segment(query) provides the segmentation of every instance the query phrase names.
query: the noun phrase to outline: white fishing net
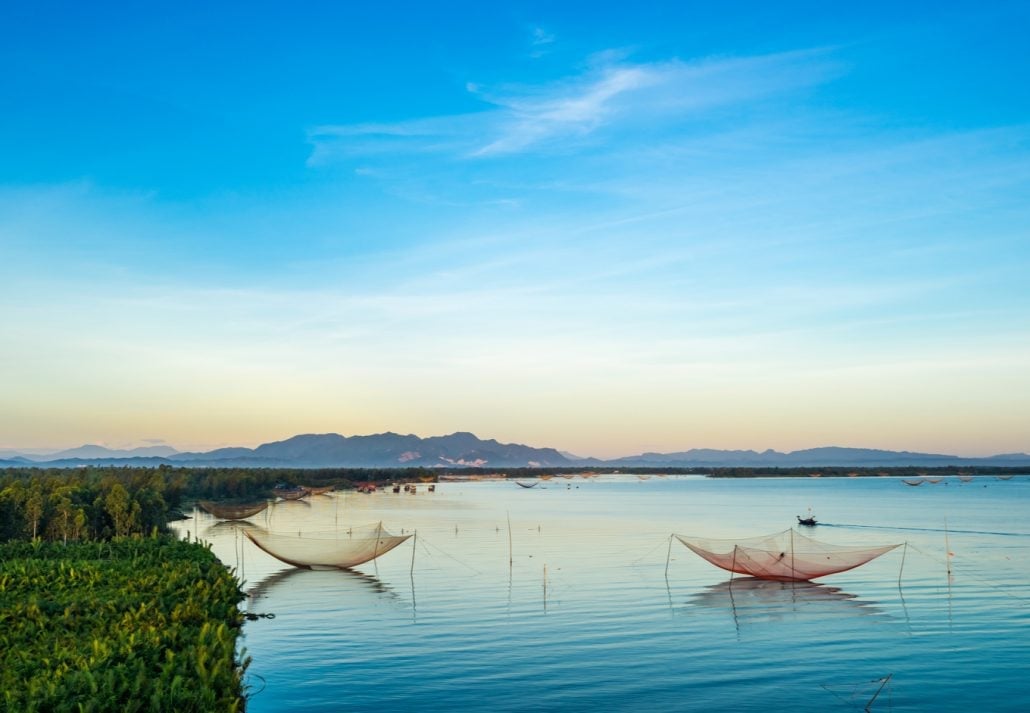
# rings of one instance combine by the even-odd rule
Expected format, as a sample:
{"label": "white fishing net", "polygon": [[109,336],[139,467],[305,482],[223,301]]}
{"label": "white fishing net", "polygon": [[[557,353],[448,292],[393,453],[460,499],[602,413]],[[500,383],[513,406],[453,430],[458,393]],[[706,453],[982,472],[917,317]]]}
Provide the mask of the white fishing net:
{"label": "white fishing net", "polygon": [[858,567],[895,548],[898,544],[872,547],[864,546],[841,546],[818,541],[790,529],[767,536],[734,540],[724,539],[712,539],[675,535],[680,542],[710,563],[729,571],[765,579],[805,581]]}
{"label": "white fishing net", "polygon": [[258,528],[245,530],[247,537],[258,547],[279,560],[295,566],[316,569],[349,568],[368,562],[393,549],[411,537],[411,535],[394,535],[385,530],[380,523],[372,525],[354,527],[330,533],[290,534],[271,533]]}

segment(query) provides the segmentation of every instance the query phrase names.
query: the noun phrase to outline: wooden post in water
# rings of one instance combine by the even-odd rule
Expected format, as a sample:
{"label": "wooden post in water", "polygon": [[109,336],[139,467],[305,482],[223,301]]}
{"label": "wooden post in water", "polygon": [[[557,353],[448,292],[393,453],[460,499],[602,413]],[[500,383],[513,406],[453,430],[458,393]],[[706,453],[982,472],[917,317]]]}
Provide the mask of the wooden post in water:
{"label": "wooden post in water", "polygon": [[513,564],[513,553],[512,534],[510,516],[510,512],[506,512],[507,518],[509,541],[509,568],[511,571]]}
{"label": "wooden post in water", "polygon": [[950,564],[950,559],[952,555],[950,548],[949,538],[946,517],[944,520],[944,529],[946,549],[945,556],[947,573],[950,579],[952,572]]}

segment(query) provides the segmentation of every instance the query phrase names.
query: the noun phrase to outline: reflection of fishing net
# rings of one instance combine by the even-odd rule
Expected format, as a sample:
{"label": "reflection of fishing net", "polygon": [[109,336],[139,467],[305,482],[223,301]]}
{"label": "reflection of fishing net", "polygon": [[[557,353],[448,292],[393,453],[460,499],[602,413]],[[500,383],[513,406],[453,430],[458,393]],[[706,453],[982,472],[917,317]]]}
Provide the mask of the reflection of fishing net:
{"label": "reflection of fishing net", "polygon": [[355,527],[335,533],[323,533],[307,535],[274,534],[261,530],[247,530],[245,534],[258,547],[279,560],[298,567],[318,568],[348,568],[368,562],[396,547],[408,539],[411,535],[395,536],[386,531],[380,522],[374,525]]}
{"label": "reflection of fishing net", "polygon": [[762,537],[734,540],[709,539],[674,535],[687,547],[710,563],[729,571],[765,579],[784,580],[807,580],[849,570],[864,564],[898,546],[897,544],[877,547],[865,547],[841,546],[820,542],[790,529],[782,532]]}
{"label": "reflection of fishing net", "polygon": [[263,511],[268,507],[268,501],[263,501],[259,503],[243,504],[231,505],[233,504],[219,504],[208,501],[199,501],[198,504],[203,510],[216,517],[228,520],[238,520],[247,518]]}

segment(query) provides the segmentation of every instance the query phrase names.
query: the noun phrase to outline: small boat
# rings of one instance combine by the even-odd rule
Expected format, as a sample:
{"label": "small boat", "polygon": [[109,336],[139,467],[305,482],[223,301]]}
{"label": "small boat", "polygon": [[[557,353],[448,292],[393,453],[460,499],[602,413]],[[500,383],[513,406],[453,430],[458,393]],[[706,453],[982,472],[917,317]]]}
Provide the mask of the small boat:
{"label": "small boat", "polygon": [[435,492],[435,484],[429,484],[428,487],[428,492]]}
{"label": "small boat", "polygon": [[922,485],[925,481],[921,479],[904,479],[902,482],[907,485],[912,486],[918,486]]}
{"label": "small boat", "polygon": [[215,503],[210,501],[198,501],[199,507],[210,514],[218,518],[225,520],[241,520],[259,513],[268,508],[268,501],[261,501],[260,503],[238,504]]}
{"label": "small boat", "polygon": [[812,527],[818,525],[815,517],[811,515],[807,516],[809,517],[803,518],[801,516],[797,516],[798,524],[800,525]]}
{"label": "small boat", "polygon": [[517,480],[513,481],[518,485],[523,488],[532,488],[538,485],[540,481],[535,481],[531,483],[525,483]]}
{"label": "small boat", "polygon": [[273,493],[275,496],[284,500],[296,500],[308,495],[308,491],[306,488],[299,486],[278,486],[273,489]]}
{"label": "small boat", "polygon": [[331,486],[315,487],[304,486],[310,495],[321,495],[326,494],[334,490],[334,486],[330,485]]}

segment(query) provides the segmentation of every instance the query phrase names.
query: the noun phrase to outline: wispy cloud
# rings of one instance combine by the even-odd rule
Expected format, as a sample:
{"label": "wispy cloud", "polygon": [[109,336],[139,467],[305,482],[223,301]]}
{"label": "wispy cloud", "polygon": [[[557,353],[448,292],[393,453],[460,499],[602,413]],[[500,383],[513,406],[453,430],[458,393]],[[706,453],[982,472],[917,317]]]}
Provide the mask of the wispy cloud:
{"label": "wispy cloud", "polygon": [[499,123],[498,136],[474,151],[471,155],[482,157],[520,152],[552,139],[588,134],[610,120],[621,109],[620,100],[664,81],[662,69],[646,66],[610,67],[570,89],[525,97],[502,97],[487,99],[499,107],[503,117]]}
{"label": "wispy cloud", "polygon": [[529,56],[533,58],[538,58],[547,54],[556,40],[556,36],[542,27],[536,26],[531,29],[530,44],[531,49]]}
{"label": "wispy cloud", "polygon": [[491,158],[535,152],[572,151],[602,129],[608,128],[646,136],[657,124],[703,118],[704,112],[728,105],[744,103],[828,80],[838,69],[824,51],[812,50],[741,58],[711,58],[687,62],[677,59],[660,62],[632,63],[616,53],[600,53],[591,58],[583,72],[553,83],[489,88],[470,81],[465,87],[488,106],[481,112],[451,116],[424,117],[398,123],[325,125],[312,128],[307,136],[313,148],[308,164],[317,165],[351,157],[400,153],[445,153],[461,158]]}

